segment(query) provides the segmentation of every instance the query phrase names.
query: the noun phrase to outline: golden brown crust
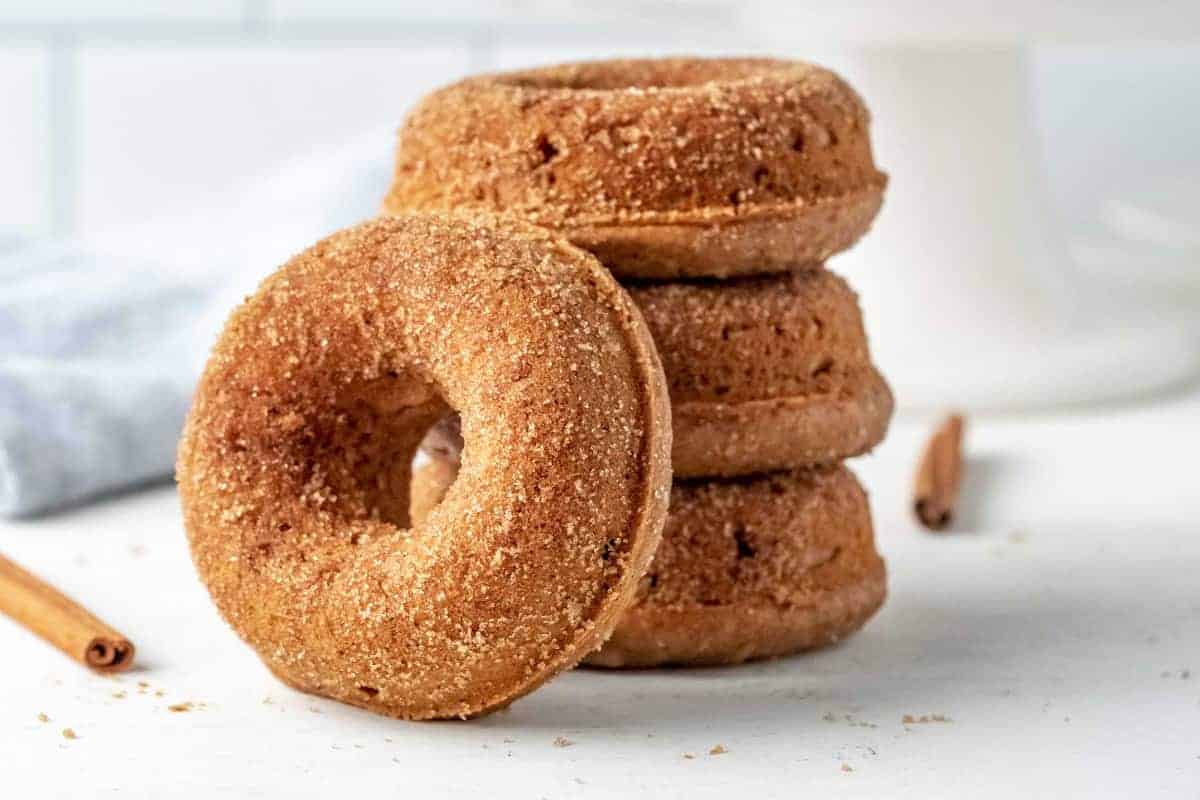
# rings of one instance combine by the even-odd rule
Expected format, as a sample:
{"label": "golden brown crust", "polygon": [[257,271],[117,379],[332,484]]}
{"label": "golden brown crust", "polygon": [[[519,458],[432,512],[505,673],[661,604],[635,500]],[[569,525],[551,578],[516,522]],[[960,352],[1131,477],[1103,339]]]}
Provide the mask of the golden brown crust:
{"label": "golden brown crust", "polygon": [[640,587],[638,601],[625,614],[605,647],[584,663],[611,667],[728,664],[781,655],[831,644],[859,629],[881,605],[886,593],[885,564],[876,552],[867,497],[851,472],[840,466],[725,481],[675,482],[663,540]]}
{"label": "golden brown crust", "polygon": [[808,63],[782,60],[669,58],[580,63],[469,78],[431,94],[411,112],[401,129],[393,184],[383,206],[388,214],[416,208],[472,207],[510,213],[562,233],[593,252],[619,276],[653,278],[741,275],[782,271],[818,263],[853,244],[868,228],[880,206],[887,177],[874,166],[868,133],[869,115],[859,96],[834,73]]}
{"label": "golden brown crust", "polygon": [[[404,718],[467,717],[500,708],[576,662],[602,642],[628,604],[659,540],[669,487],[669,411],[660,364],[637,308],[595,259],[538,229],[484,218],[408,216],[374,221],[334,234],[282,266],[230,318],[202,377],[181,443],[177,473],[193,561],[222,614],[277,675],[298,688]],[[408,529],[408,464],[422,434],[450,406],[461,412],[467,437],[458,489],[418,524]]]}
{"label": "golden brown crust", "polygon": [[729,403],[685,403],[672,405],[674,446],[672,456],[674,475],[684,478],[712,476],[727,477],[812,465],[829,464],[869,451],[885,437],[895,404],[888,383],[872,368],[849,378],[843,386],[832,393]]}
{"label": "golden brown crust", "polygon": [[886,593],[886,570],[875,548],[868,499],[851,471],[841,466],[728,481],[677,482],[672,490],[671,508],[661,544],[642,583],[637,602],[626,613],[603,649],[585,659],[587,664],[612,667],[724,664],[777,656],[831,644],[860,629],[882,604]]}
{"label": "golden brown crust", "polygon": [[[856,295],[842,279],[825,269],[797,273],[730,280],[628,286],[632,298],[642,311],[662,359],[673,408],[674,439],[673,464],[676,477],[731,476],[835,462],[867,451],[884,438],[894,406],[888,386],[872,365]],[[452,425],[439,424],[422,445],[432,455],[452,459],[458,447]]]}
{"label": "golden brown crust", "polygon": [[[886,570],[875,548],[868,499],[852,473],[839,466],[723,481],[677,481],[672,490],[670,511],[660,546],[640,586],[637,602],[627,610],[607,644],[584,663],[607,667],[726,664],[777,656],[831,644],[858,630],[880,608],[886,594]],[[414,476],[414,489],[435,497],[453,477],[453,467],[437,462]]]}
{"label": "golden brown crust", "polygon": [[790,274],[725,281],[631,285],[626,287],[645,318],[663,363],[673,404],[717,402],[727,403],[832,393],[841,389],[849,379],[871,367],[870,356],[857,297],[843,279],[825,269]]}
{"label": "golden brown crust", "polygon": [[835,462],[867,451],[884,438],[894,406],[888,385],[873,367],[855,292],[839,277],[825,269],[809,271],[718,282],[668,283],[628,287],[649,326],[664,365],[673,408],[674,439],[673,464],[676,477],[733,476]]}

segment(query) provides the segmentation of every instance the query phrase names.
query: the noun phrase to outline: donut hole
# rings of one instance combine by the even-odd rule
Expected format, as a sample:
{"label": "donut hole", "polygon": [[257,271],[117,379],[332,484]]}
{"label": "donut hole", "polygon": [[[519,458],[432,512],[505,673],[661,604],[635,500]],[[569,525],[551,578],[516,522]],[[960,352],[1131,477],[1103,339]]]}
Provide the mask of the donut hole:
{"label": "donut hole", "polygon": [[[353,519],[374,519],[403,528],[409,527],[409,488],[413,459],[424,432],[447,411],[440,390],[406,371],[384,370],[377,377],[355,381],[341,391],[330,413],[324,414],[308,429],[310,438],[302,442],[305,466],[302,490],[306,502]],[[354,545],[367,544],[369,537],[357,535],[349,541]]]}
{"label": "donut hole", "polygon": [[373,700],[379,695],[380,691],[379,689],[371,686],[364,686],[366,685],[357,687],[359,692],[368,700]]}

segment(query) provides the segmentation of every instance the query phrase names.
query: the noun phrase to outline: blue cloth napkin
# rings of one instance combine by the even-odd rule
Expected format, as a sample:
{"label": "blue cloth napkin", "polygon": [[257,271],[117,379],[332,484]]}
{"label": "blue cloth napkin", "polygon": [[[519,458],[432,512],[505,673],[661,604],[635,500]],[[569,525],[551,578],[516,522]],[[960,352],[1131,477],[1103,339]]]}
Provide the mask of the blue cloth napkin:
{"label": "blue cloth napkin", "polygon": [[0,480],[0,514],[33,514],[167,474],[192,385],[196,327],[216,293],[215,288],[176,278],[148,266],[121,264],[121,270],[81,247],[53,242],[12,242],[0,255]]}
{"label": "blue cloth napkin", "polygon": [[0,233],[0,516],[24,516],[42,513],[172,475],[176,445],[197,375],[224,318],[238,300],[284,259],[336,229],[375,214],[390,173],[391,131],[374,131],[331,152],[298,162],[279,173],[243,186],[224,209],[146,225],[87,241],[38,240]]}

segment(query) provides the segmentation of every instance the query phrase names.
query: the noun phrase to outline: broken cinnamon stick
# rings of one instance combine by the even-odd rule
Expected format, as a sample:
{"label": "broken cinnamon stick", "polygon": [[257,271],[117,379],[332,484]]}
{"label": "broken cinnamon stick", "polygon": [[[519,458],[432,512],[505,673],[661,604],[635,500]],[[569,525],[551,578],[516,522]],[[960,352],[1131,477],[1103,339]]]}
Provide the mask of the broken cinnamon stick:
{"label": "broken cinnamon stick", "polygon": [[127,669],[133,664],[135,648],[129,640],[58,590],[4,557],[0,555],[0,610],[78,662],[101,673],[113,673]]}
{"label": "broken cinnamon stick", "polygon": [[926,446],[919,462],[914,485],[914,511],[920,523],[930,530],[939,531],[944,529],[952,522],[963,474],[963,460],[962,445],[965,422],[962,414],[952,414],[937,428]]}

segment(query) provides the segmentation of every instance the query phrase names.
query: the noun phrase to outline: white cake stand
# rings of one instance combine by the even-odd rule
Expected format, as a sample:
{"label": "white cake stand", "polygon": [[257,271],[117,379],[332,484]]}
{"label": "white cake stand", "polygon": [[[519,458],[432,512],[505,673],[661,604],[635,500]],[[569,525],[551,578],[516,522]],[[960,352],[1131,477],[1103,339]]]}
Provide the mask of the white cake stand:
{"label": "white cake stand", "polygon": [[[875,356],[895,388],[901,409],[919,409],[955,405],[980,410],[1016,410],[1096,403],[1147,396],[1200,376],[1200,311],[1129,290],[1129,280],[1107,282],[1080,271],[1051,212],[1034,129],[1029,77],[1028,30],[1042,37],[1124,38],[1157,33],[1163,36],[1194,35],[1200,26],[1199,3],[1159,3],[1148,10],[1132,2],[1097,14],[1077,4],[1005,4],[1003,16],[982,8],[949,14],[929,3],[853,4],[848,8],[768,3],[752,8],[746,16],[776,48],[831,65],[856,86],[871,106],[877,161],[892,176],[883,211],[870,235],[854,249],[830,262],[861,292]],[[822,44],[832,40],[853,42],[835,49]],[[1127,271],[1135,280],[1140,264],[1127,263]]]}

